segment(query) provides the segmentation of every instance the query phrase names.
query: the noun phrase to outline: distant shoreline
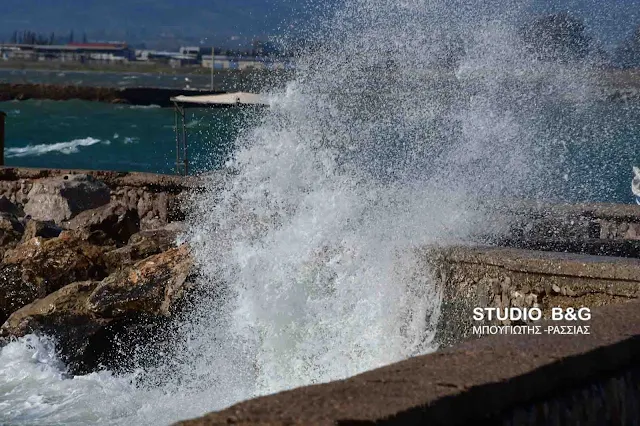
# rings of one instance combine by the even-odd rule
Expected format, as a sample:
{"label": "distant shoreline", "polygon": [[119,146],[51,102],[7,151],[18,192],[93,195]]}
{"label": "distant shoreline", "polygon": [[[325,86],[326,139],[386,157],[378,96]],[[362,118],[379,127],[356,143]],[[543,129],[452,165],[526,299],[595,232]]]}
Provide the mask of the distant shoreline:
{"label": "distant shoreline", "polygon": [[[150,74],[175,75],[206,75],[210,74],[211,70],[200,66],[187,66],[176,68],[171,67],[167,64],[135,62],[131,62],[126,64],[108,63],[87,63],[83,64],[72,62],[57,62],[49,61],[45,62],[23,61],[0,61],[0,69],[9,70],[43,71],[60,72],[88,72],[111,73]],[[244,72],[236,70],[215,70],[215,74],[238,72]]]}
{"label": "distant shoreline", "polygon": [[[73,81],[65,82],[55,82],[30,81],[28,76],[22,81],[0,80],[0,102],[4,101],[37,99],[62,101],[71,100],[80,100],[109,103],[137,105],[144,106],[148,105],[171,106],[170,98],[179,95],[217,94],[238,91],[260,92],[264,87],[278,85],[277,80],[284,81],[288,79],[286,74],[254,70],[215,70],[213,91],[207,88],[202,81],[191,88],[182,86],[154,86],[152,81],[138,81],[139,86],[119,87],[114,82],[88,81],[83,84],[77,84]],[[603,100],[616,101],[640,101],[640,69],[619,70],[615,69],[597,71]],[[102,74],[114,75],[123,74],[132,74],[151,77],[167,75],[157,72],[128,69],[126,71],[113,69],[100,70],[76,67],[64,70],[56,69],[6,68],[7,62],[0,61],[0,72],[12,69],[38,73],[75,72],[95,76]],[[185,68],[175,69],[184,73],[190,71]],[[185,77],[191,74],[177,74]],[[204,76],[200,75],[198,80],[202,80]]]}
{"label": "distant shoreline", "polygon": [[26,84],[0,83],[0,102],[5,101],[19,100],[42,99],[59,101],[74,100],[80,100],[109,103],[146,106],[151,105],[158,105],[162,107],[171,106],[170,98],[175,96],[186,95],[219,94],[223,91],[215,91],[183,89],[171,89],[146,87],[132,88],[120,88],[63,85],[41,84]]}

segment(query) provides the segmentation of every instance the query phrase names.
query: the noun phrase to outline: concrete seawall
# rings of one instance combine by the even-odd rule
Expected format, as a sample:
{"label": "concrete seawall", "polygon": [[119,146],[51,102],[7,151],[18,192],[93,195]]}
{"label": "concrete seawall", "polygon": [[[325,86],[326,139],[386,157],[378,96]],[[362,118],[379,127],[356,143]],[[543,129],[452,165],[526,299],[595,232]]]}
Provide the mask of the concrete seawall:
{"label": "concrete seawall", "polygon": [[640,421],[640,371],[637,361],[640,357],[640,302],[597,308],[591,320],[592,333],[588,336],[538,335],[487,337],[424,356],[414,358],[340,381],[297,389],[241,403],[220,412],[179,424],[186,426],[235,424],[304,425],[426,424],[435,425],[495,424],[504,425],[563,425],[570,424],[593,425],[611,424],[632,425]]}
{"label": "concrete seawall", "polygon": [[[496,204],[490,207],[497,222],[509,225],[498,237],[478,235],[478,239],[490,241],[494,246],[429,247],[420,249],[425,270],[442,289],[443,299],[436,340],[441,349],[432,354],[414,358],[340,381],[301,388],[240,403],[225,410],[182,423],[186,426],[231,424],[308,425],[420,424],[441,425],[488,424],[511,425],[563,425],[640,424],[640,261],[638,247],[640,235],[640,207],[602,204],[556,206],[531,203]],[[540,308],[544,320],[535,322],[473,321],[473,307],[516,308]],[[521,334],[473,336],[473,326],[540,326],[541,334]],[[589,307],[592,315],[589,321],[550,321],[552,307],[571,308]],[[588,326],[588,334],[562,334],[566,331],[547,327]]]}
{"label": "concrete seawall", "polygon": [[[240,403],[220,412],[182,423],[186,425],[248,424],[290,425],[371,424],[409,424],[462,425],[471,423],[513,425],[563,425],[640,424],[640,207],[621,205],[553,205],[521,202],[494,203],[487,207],[493,220],[502,227],[496,232],[478,227],[478,245],[418,248],[422,263],[418,271],[431,277],[442,290],[441,314],[435,339],[441,350],[332,383],[306,387]],[[2,298],[12,299],[14,289],[24,290],[25,273],[36,271],[31,249],[43,251],[38,259],[51,259],[66,250],[55,275],[44,267],[34,282],[56,279],[65,285],[58,289],[45,289],[7,310],[7,331],[29,319],[49,327],[54,320],[62,320],[60,330],[73,331],[76,317],[89,318],[81,290],[90,284],[103,288],[112,281],[130,275],[117,272],[125,261],[127,270],[144,272],[152,284],[161,285],[165,279],[152,280],[157,262],[190,264],[189,258],[171,245],[184,220],[184,196],[201,188],[202,178],[120,172],[13,168],[0,168],[0,204],[4,204],[6,225],[15,214],[23,219],[26,204],[42,194],[34,189],[46,182],[71,180],[80,173],[101,182],[106,205],[74,216],[90,222],[87,235],[80,228],[63,230],[58,237],[42,236],[23,238],[7,227],[4,235],[12,238],[0,283],[0,313],[2,317]],[[540,308],[545,319],[541,321],[474,321],[473,308]],[[110,360],[110,334],[100,328],[99,338],[80,336],[103,344],[86,352],[68,352],[91,372],[94,350],[101,349]],[[550,321],[552,307],[571,308],[590,307],[593,316],[587,321]],[[85,259],[96,265],[104,263],[101,275],[82,278],[71,286],[66,280],[72,267],[78,276],[86,269],[77,261],[77,247],[84,247]],[[541,333],[475,336],[473,327],[540,326]],[[115,226],[109,221],[113,215],[130,235],[121,246],[93,242]],[[102,210],[118,203],[127,213],[106,215],[98,230],[91,228]],[[547,326],[589,326],[589,334],[558,334]],[[120,318],[109,317],[110,327],[120,327],[134,337],[140,336],[140,328],[125,328]],[[64,311],[64,300],[76,294],[78,311]],[[207,178],[207,185],[224,183],[225,173],[214,173]],[[34,233],[49,230],[33,227]],[[58,301],[60,310],[50,309]],[[159,237],[168,235],[166,245]],[[154,235],[159,242],[149,243]]]}
{"label": "concrete seawall", "polygon": [[465,340],[471,336],[473,326],[493,324],[511,325],[510,321],[473,322],[473,308],[478,307],[489,307],[501,309],[516,308],[540,308],[545,318],[549,318],[553,307],[571,308],[587,307],[591,308],[640,299],[640,259],[619,258],[567,253],[545,252],[506,248],[476,247],[457,247],[453,248],[425,250],[424,257],[435,279],[443,288],[442,311],[437,340],[442,345],[447,346]]}

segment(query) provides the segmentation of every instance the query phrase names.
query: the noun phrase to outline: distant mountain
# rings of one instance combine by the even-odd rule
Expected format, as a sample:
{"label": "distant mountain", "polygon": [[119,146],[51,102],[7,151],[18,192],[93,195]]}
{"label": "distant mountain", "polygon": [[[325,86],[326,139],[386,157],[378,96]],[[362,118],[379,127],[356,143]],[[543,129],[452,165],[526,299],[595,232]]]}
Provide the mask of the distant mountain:
{"label": "distant mountain", "polygon": [[90,40],[121,40],[161,44],[202,41],[206,44],[221,43],[231,40],[249,40],[253,38],[279,34],[296,29],[296,25],[303,25],[309,15],[303,1],[289,0],[54,0],[0,0],[2,4],[0,15],[0,39],[8,40],[13,32],[27,30],[45,33],[55,32],[57,37],[66,36],[73,30],[77,41],[86,33]]}

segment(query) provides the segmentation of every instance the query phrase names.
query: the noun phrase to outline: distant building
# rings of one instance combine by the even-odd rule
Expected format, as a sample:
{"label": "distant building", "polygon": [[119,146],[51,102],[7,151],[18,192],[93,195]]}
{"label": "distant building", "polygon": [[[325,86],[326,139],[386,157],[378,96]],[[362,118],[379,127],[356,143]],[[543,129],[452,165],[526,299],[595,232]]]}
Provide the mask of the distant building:
{"label": "distant building", "polygon": [[183,55],[177,54],[179,55],[173,55],[169,60],[169,65],[175,68],[177,68],[189,65],[196,65],[200,63],[197,58],[190,55]]}
{"label": "distant building", "polygon": [[171,58],[180,54],[177,52],[164,51],[148,50],[137,50],[135,54],[137,61],[150,62],[164,63],[168,63]]}
{"label": "distant building", "polygon": [[9,60],[44,61],[79,62],[95,61],[102,62],[126,62],[135,60],[135,52],[124,43],[73,43],[65,45],[26,45],[20,44],[4,45],[0,48]]}
{"label": "distant building", "polygon": [[223,55],[214,55],[212,60],[212,55],[202,55],[201,67],[208,68],[212,67],[217,70],[232,69],[240,70],[259,69],[280,70],[290,68],[287,61],[268,58],[254,57],[234,57]]}
{"label": "distant building", "polygon": [[179,51],[180,55],[189,56],[193,56],[199,59],[201,58],[201,48],[196,46],[188,46],[184,47],[181,47]]}
{"label": "distant building", "polygon": [[237,69],[238,67],[236,58],[224,55],[213,55],[213,65],[212,63],[212,55],[203,55],[201,65],[205,68],[210,68],[213,66],[213,68],[218,70],[229,69]]}
{"label": "distant building", "polygon": [[264,59],[255,57],[242,57],[237,60],[238,68],[239,70],[258,69],[262,69],[266,68]]}

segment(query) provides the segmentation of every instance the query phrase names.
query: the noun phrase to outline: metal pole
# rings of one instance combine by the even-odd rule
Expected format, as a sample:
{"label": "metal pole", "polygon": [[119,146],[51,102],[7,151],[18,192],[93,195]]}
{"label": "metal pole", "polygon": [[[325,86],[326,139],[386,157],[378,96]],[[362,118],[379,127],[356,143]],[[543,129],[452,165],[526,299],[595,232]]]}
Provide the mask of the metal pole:
{"label": "metal pole", "polygon": [[210,89],[213,93],[214,81],[214,47],[212,47],[211,50],[211,76]]}
{"label": "metal pole", "polygon": [[0,166],[4,166],[4,156],[5,136],[5,119],[6,115],[4,112],[0,111]]}
{"label": "metal pole", "polygon": [[180,150],[179,137],[179,130],[178,108],[179,108],[177,103],[174,103],[174,112],[175,124],[176,146],[176,174],[180,174],[180,153],[179,148]]}
{"label": "metal pole", "polygon": [[182,112],[183,134],[183,150],[184,172],[184,176],[188,175],[188,167],[187,146],[187,132],[186,127],[187,129],[186,122],[186,115],[185,108],[182,108]]}

